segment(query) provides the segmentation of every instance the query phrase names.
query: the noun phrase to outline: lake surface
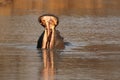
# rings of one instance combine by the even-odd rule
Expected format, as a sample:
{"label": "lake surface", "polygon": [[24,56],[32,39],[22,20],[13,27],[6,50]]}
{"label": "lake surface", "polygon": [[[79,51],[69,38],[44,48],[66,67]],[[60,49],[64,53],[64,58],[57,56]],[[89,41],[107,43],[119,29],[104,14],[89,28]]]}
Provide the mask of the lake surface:
{"label": "lake surface", "polygon": [[[119,80],[120,78],[120,21],[120,10],[119,0],[63,0],[1,0],[0,3],[0,80]],[[60,20],[60,22],[57,28],[60,32],[63,37],[64,37],[64,41],[69,43],[64,50],[54,50],[56,51],[50,50],[51,51],[45,50],[41,51],[36,49],[37,41],[39,37],[44,29],[38,22],[38,17],[45,13],[50,13],[54,14],[58,16]]]}

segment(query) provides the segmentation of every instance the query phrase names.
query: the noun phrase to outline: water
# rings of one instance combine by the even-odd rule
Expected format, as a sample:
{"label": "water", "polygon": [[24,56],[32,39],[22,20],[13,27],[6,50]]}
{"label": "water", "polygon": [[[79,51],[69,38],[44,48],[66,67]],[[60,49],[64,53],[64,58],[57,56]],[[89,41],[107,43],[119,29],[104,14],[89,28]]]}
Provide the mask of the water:
{"label": "water", "polygon": [[[120,21],[119,0],[89,0],[85,1],[81,0],[70,0],[72,1],[65,0],[29,0],[1,0],[0,3],[0,80],[119,80],[120,78],[120,62],[119,64],[120,58]],[[54,13],[60,18],[60,22],[57,28],[61,33],[64,38],[65,42],[69,42],[69,43],[64,50],[56,51],[41,51],[36,49],[37,41],[39,37],[43,30],[43,29],[37,20],[40,15],[45,13]],[[47,1],[50,2],[46,5]]]}

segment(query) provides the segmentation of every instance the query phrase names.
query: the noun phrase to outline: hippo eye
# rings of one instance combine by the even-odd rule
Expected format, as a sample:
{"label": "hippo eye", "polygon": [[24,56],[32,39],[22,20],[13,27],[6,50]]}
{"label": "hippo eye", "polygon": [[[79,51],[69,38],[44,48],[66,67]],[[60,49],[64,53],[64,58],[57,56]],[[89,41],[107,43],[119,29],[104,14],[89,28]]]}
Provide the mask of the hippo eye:
{"label": "hippo eye", "polygon": [[50,20],[50,24],[55,25],[57,24],[53,21],[55,20]]}
{"label": "hippo eye", "polygon": [[57,25],[57,19],[55,18],[53,18],[52,23],[53,21],[54,25]]}
{"label": "hippo eye", "polygon": [[42,25],[45,25],[45,20],[42,20]]}

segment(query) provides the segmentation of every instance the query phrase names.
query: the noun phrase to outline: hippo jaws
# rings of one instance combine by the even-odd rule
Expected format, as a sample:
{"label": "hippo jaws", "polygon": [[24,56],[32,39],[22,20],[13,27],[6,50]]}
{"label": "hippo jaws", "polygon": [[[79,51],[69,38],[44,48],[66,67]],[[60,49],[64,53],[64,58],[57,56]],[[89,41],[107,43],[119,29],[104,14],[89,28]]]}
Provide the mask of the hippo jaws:
{"label": "hippo jaws", "polygon": [[55,16],[50,14],[46,14],[41,16],[38,18],[39,23],[44,27],[44,31],[43,32],[39,38],[37,44],[37,48],[40,49],[64,49],[65,48],[64,43],[63,37],[61,37],[60,33],[57,29],[56,31],[56,26],[58,25],[59,21],[58,17]]}

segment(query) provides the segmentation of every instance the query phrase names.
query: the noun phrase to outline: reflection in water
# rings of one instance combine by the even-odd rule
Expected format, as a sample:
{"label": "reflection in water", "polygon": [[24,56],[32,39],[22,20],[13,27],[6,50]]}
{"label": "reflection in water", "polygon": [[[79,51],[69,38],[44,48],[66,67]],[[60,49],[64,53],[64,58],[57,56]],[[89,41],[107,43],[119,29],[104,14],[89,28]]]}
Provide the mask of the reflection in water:
{"label": "reflection in water", "polygon": [[48,50],[44,49],[44,51],[43,49],[41,54],[42,54],[43,63],[42,76],[41,75],[42,79],[43,80],[55,80],[56,72],[56,62],[58,59],[58,57],[59,53],[58,53],[54,50]]}
{"label": "reflection in water", "polygon": [[[120,4],[119,6],[120,0],[0,0],[0,15],[5,15],[0,17],[0,80],[119,80],[120,78],[120,25]],[[58,27],[61,33],[64,37],[64,40],[69,42],[73,45],[67,45],[64,51],[63,49],[61,56],[57,51],[42,50],[42,61],[36,48],[37,39],[41,33],[43,28],[39,27],[38,20],[37,22],[38,16],[35,14],[42,14],[47,12],[51,13],[58,14],[60,18],[60,23]],[[34,14],[32,15],[26,15],[28,14]],[[17,16],[21,14],[23,16]]]}
{"label": "reflection in water", "polygon": [[36,45],[37,39],[42,31],[43,30],[39,27],[39,24],[36,24],[38,17],[36,16],[30,15],[28,16],[22,16],[4,17],[0,18],[0,24],[2,27],[0,30],[0,80],[41,80],[50,78],[54,80],[86,80],[118,80],[120,79],[119,75],[120,75],[120,43],[120,33],[119,29],[120,29],[119,25],[120,19],[119,17],[87,17],[77,17],[65,16],[61,17],[62,21],[60,21],[60,27],[58,27],[60,31],[64,37],[65,40],[70,42],[73,45],[67,46],[65,50],[60,53],[63,53],[59,56],[60,55],[56,52],[44,51],[41,53],[43,54],[42,61],[36,49]]}
{"label": "reflection in water", "polygon": [[41,56],[40,58],[38,53],[37,55],[37,52],[29,50],[27,51],[23,49],[19,49],[11,47],[1,47],[0,45],[0,80],[55,80],[56,72],[56,63],[59,57],[59,55],[56,51],[50,50],[42,50],[42,53],[39,53],[43,55]]}

